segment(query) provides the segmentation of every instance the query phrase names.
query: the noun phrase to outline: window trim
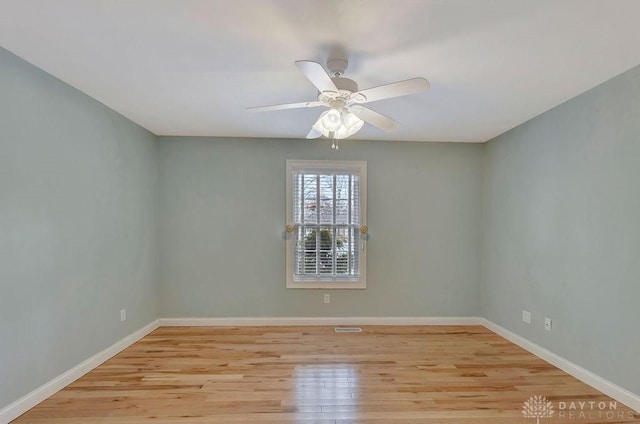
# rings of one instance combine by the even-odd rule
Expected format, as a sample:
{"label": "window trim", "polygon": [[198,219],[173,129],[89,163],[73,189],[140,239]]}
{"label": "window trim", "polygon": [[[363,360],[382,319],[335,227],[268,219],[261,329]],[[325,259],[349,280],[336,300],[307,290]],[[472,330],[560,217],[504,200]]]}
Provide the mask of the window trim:
{"label": "window trim", "polygon": [[[286,160],[286,224],[293,224],[293,171],[300,169],[325,169],[333,171],[343,169],[351,171],[357,170],[360,176],[360,226],[366,226],[367,212],[367,161],[301,160]],[[286,244],[286,287],[297,289],[366,289],[366,235],[360,238],[359,280],[355,281],[308,281],[298,282],[294,280],[294,238],[292,234],[285,232]]]}

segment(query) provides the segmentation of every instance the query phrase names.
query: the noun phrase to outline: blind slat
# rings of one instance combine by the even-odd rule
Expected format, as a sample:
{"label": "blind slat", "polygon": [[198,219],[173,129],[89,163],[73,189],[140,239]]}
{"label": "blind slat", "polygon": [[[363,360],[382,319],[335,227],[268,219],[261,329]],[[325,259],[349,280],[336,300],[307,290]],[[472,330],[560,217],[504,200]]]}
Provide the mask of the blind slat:
{"label": "blind slat", "polygon": [[349,169],[315,169],[293,170],[293,219],[295,243],[294,250],[295,277],[297,281],[311,280],[316,281],[356,281],[359,273],[360,237],[359,231],[360,221],[360,195],[359,172]]}

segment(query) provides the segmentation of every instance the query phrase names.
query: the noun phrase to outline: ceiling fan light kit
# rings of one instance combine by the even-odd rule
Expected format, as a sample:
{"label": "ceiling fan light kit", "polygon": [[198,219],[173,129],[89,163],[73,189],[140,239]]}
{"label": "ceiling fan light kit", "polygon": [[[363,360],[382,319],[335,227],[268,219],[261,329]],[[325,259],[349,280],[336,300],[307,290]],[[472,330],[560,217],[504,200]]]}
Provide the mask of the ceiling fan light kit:
{"label": "ceiling fan light kit", "polygon": [[321,114],[305,138],[312,139],[322,137],[333,139],[332,148],[337,149],[336,141],[347,138],[357,133],[363,126],[365,122],[385,131],[393,131],[399,126],[397,122],[364,106],[365,103],[424,92],[430,88],[429,82],[423,78],[415,78],[376,87],[360,91],[356,82],[342,76],[348,64],[347,59],[342,57],[330,57],[327,63],[328,74],[319,63],[311,61],[297,61],[296,65],[318,90],[317,101],[275,105],[248,108],[247,110],[261,112],[298,108],[325,107],[330,108]]}
{"label": "ceiling fan light kit", "polygon": [[354,113],[333,108],[322,113],[319,118],[313,126],[313,129],[323,136],[327,138],[344,139],[358,132],[364,124],[364,121],[357,117]]}

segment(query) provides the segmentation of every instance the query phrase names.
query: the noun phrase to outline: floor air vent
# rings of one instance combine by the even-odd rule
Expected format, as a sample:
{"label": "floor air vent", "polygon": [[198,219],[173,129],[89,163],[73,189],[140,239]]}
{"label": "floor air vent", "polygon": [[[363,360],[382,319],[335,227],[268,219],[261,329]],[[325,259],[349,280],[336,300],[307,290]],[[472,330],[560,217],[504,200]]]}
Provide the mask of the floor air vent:
{"label": "floor air vent", "polygon": [[362,331],[360,327],[337,327],[334,329],[336,333],[355,333],[360,332]]}

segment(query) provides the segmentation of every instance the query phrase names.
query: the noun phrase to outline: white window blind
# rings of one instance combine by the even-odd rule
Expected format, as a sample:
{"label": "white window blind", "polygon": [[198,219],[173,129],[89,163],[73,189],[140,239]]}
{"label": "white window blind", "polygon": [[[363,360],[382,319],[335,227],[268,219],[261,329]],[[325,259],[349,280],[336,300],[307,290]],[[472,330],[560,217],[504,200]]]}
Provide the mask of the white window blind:
{"label": "white window blind", "polygon": [[293,230],[287,237],[287,287],[304,288],[365,288],[364,261],[364,243],[360,231],[361,226],[365,224],[363,195],[366,184],[366,162],[303,161],[287,161],[288,220]]}

